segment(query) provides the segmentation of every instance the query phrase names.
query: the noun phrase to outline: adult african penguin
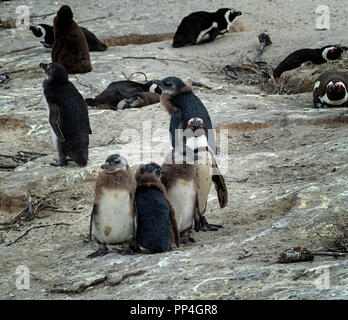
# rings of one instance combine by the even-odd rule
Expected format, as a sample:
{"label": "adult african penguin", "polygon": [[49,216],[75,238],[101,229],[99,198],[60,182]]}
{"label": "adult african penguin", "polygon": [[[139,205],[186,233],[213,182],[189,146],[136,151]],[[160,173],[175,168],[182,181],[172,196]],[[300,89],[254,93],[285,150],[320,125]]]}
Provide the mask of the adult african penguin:
{"label": "adult african penguin", "polygon": [[166,189],[168,198],[173,207],[180,234],[181,243],[195,242],[194,238],[191,235],[193,223],[194,219],[198,225],[199,221],[199,215],[197,198],[198,184],[198,178],[194,164],[194,159],[198,160],[198,158],[188,146],[183,145],[175,147],[170,153],[168,153],[165,157],[162,167],[164,171],[161,180]]}
{"label": "adult african penguin", "polygon": [[54,23],[54,42],[51,54],[52,62],[57,62],[64,65],[69,74],[80,73],[86,73],[91,71],[92,67],[89,54],[88,44],[85,36],[83,32],[73,19],[73,13],[70,7],[64,4],[58,11],[56,16],[53,21]]}
{"label": "adult african penguin", "polygon": [[141,246],[146,248],[152,253],[158,253],[167,251],[171,249],[171,243],[173,239],[178,247],[180,239],[174,210],[167,197],[166,190],[160,179],[163,171],[159,165],[154,163],[150,163],[145,165],[141,165],[136,172],[136,177],[137,187],[135,195],[135,200],[137,212],[137,233],[136,240]]}
{"label": "adult african penguin", "polygon": [[62,166],[67,165],[67,157],[69,157],[80,166],[86,166],[88,159],[89,134],[93,133],[91,132],[88,114],[87,106],[82,96],[75,87],[68,79],[68,74],[64,66],[58,63],[49,63],[51,64],[40,63],[40,67],[46,72],[46,78],[43,82],[43,92],[47,102],[53,144],[58,151],[59,159],[56,163],[51,165]]}
{"label": "adult african penguin", "polygon": [[314,85],[313,98],[313,102],[315,107],[321,107],[325,106],[334,107],[348,107],[348,74],[343,72],[332,71],[321,74]]}
{"label": "adult african penguin", "polygon": [[160,101],[160,97],[161,91],[157,84],[155,84],[153,80],[146,83],[142,83],[126,80],[121,81],[116,81],[109,84],[105,90],[94,98],[88,98],[84,101],[90,106],[106,105],[110,108],[115,110],[133,107],[140,107],[145,105],[150,104],[156,103]]}
{"label": "adult african penguin", "polygon": [[293,52],[283,60],[279,64],[273,71],[274,78],[279,78],[282,73],[299,67],[304,63],[308,61],[318,65],[326,63],[329,61],[335,60],[340,58],[344,49],[344,47],[330,45],[317,49],[303,49],[297,50]]}
{"label": "adult african penguin", "polygon": [[[187,128],[184,133],[184,137],[185,145],[194,151],[195,157],[194,162],[197,178],[197,196],[198,210],[201,220],[200,227],[202,231],[216,231],[223,226],[218,225],[208,224],[204,216],[206,209],[208,197],[212,182],[214,183],[217,192],[220,208],[224,208],[227,204],[228,200],[228,191],[223,177],[217,165],[214,152],[210,148],[207,140],[205,124],[203,120],[197,117],[194,117],[188,121]],[[198,231],[199,227],[196,226],[196,230]]]}
{"label": "adult african penguin", "polygon": [[[31,25],[29,28],[35,36],[39,38],[40,42],[44,47],[48,48],[52,48],[54,41],[54,27],[46,24],[39,24],[37,25]],[[105,51],[108,47],[91,32],[87,29],[83,27],[80,27],[84,34],[88,43],[89,51]]]}
{"label": "adult african penguin", "polygon": [[212,41],[218,36],[228,32],[232,22],[236,17],[242,14],[240,11],[235,11],[232,9],[222,8],[214,12],[210,12],[202,11],[194,12],[184,18],[179,25],[173,39],[173,47],[177,48],[187,45],[197,44]]}
{"label": "adult african penguin", "polygon": [[90,222],[90,238],[93,231],[95,238],[99,244],[99,249],[87,257],[92,258],[98,256],[105,255],[108,251],[106,244],[123,244],[125,249],[120,252],[130,254],[138,250],[135,242],[136,226],[136,215],[134,199],[136,184],[134,175],[128,164],[126,159],[118,154],[113,154],[107,158],[105,162],[101,167],[103,170],[97,177],[95,193],[95,199]]}

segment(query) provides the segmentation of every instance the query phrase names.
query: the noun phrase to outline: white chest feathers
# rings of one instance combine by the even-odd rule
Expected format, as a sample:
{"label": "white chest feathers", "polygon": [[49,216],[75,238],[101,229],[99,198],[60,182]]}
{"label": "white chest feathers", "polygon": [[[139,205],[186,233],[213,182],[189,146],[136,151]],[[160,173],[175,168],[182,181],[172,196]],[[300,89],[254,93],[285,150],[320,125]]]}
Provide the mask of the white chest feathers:
{"label": "white chest feathers", "polygon": [[182,179],[178,179],[174,185],[168,190],[168,198],[174,209],[176,219],[178,226],[179,232],[184,231],[192,227],[194,215],[194,210],[196,201],[196,197],[195,184],[193,180],[189,181],[186,181]]}
{"label": "white chest feathers", "polygon": [[200,148],[205,148],[208,146],[207,137],[204,135],[200,135],[202,136],[194,137],[189,137],[191,138],[187,139],[186,144],[188,146],[193,150]]}
{"label": "white chest feathers", "polygon": [[[58,140],[56,135],[54,131],[51,126],[50,124],[50,129],[51,133],[52,143],[56,151],[57,149],[58,151]],[[50,115],[50,110],[47,102],[46,106],[47,108],[47,110],[48,120]]]}
{"label": "white chest feathers", "polygon": [[93,225],[94,235],[96,236],[97,240],[103,243],[112,243],[110,244],[121,243],[130,240],[133,236],[134,227],[135,229],[133,214],[133,205],[130,201],[130,193],[126,190],[122,189],[112,190],[104,188],[97,208],[97,212],[93,219]]}

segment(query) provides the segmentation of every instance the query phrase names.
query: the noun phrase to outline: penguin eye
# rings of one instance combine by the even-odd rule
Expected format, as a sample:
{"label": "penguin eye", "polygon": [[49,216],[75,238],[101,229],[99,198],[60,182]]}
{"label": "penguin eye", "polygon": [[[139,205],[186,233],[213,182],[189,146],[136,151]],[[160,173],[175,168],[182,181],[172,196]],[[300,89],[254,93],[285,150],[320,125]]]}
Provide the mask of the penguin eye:
{"label": "penguin eye", "polygon": [[198,122],[203,123],[203,120],[199,118],[197,118]]}
{"label": "penguin eye", "polygon": [[333,85],[333,82],[330,82],[328,86],[330,89]]}
{"label": "penguin eye", "polygon": [[190,119],[188,122],[188,125],[191,125],[193,123],[194,119]]}
{"label": "penguin eye", "polygon": [[334,47],[329,51],[331,52],[333,52],[338,48]]}
{"label": "penguin eye", "polygon": [[335,84],[337,87],[341,87],[341,83],[337,83]]}

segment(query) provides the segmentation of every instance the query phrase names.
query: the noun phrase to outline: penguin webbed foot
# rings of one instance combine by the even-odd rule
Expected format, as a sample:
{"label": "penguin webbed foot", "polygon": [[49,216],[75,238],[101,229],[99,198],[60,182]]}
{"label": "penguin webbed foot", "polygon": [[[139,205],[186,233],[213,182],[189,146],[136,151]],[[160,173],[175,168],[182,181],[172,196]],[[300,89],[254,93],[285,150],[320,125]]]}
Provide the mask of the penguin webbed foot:
{"label": "penguin webbed foot", "polygon": [[201,216],[200,222],[201,224],[201,228],[199,228],[203,231],[217,231],[221,228],[223,228],[223,226],[222,225],[210,224],[209,224],[204,216]]}
{"label": "penguin webbed foot", "polygon": [[67,166],[68,162],[69,161],[73,161],[70,159],[62,158],[58,160],[55,161],[57,162],[51,163],[49,164],[52,166],[60,167],[64,166]]}
{"label": "penguin webbed foot", "polygon": [[103,256],[109,253],[108,251],[109,251],[105,244],[100,244],[99,247],[99,249],[95,252],[87,256],[86,258],[94,258],[99,256]]}

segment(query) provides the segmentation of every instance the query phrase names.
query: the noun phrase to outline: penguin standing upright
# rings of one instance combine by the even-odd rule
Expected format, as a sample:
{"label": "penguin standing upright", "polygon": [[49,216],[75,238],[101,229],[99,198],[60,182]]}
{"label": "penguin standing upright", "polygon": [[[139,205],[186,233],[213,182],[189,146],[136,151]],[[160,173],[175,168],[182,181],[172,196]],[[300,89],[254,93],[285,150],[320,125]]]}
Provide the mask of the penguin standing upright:
{"label": "penguin standing upright", "polygon": [[158,253],[170,250],[173,239],[178,247],[180,238],[173,208],[167,197],[166,190],[160,179],[163,171],[159,165],[154,163],[145,165],[141,165],[136,172],[136,177],[137,187],[135,196],[135,200],[137,213],[137,234],[136,239],[139,244],[147,249],[152,253]]}
{"label": "penguin standing upright", "polygon": [[85,35],[73,19],[73,14],[70,7],[65,5],[59,9],[55,18],[54,19],[54,42],[52,50],[52,62],[57,62],[64,65],[69,74],[90,72],[92,68],[90,60],[88,44]]}
{"label": "penguin standing upright", "polygon": [[[210,149],[215,156],[216,152],[216,147],[215,138],[210,117],[206,108],[200,99],[193,93],[191,88],[185,85],[183,81],[176,77],[168,77],[160,81],[154,81],[162,89],[161,99],[161,103],[171,116],[169,131],[170,130],[172,146],[175,147],[183,143],[183,134],[188,127],[189,121],[193,118],[197,117],[203,121],[204,125],[205,138]],[[221,186],[217,187],[219,203],[221,208],[225,207],[227,203],[227,190],[224,182],[220,184],[219,180],[223,177],[219,174],[213,180],[216,186],[218,182]],[[210,230],[216,230],[219,226],[209,224],[203,214],[201,214],[201,227],[203,231]],[[221,192],[218,190],[224,190]],[[205,210],[201,210],[203,213]]]}
{"label": "penguin standing upright", "polygon": [[273,71],[274,78],[279,78],[282,73],[299,67],[304,63],[308,61],[318,65],[326,63],[329,61],[335,60],[340,58],[343,51],[343,47],[329,45],[318,49],[302,49],[294,51],[283,60],[279,64]]}
{"label": "penguin standing upright", "polygon": [[176,220],[178,225],[178,229],[180,233],[180,238],[182,243],[195,242],[194,238],[191,235],[192,228],[194,219],[199,217],[197,198],[198,181],[194,164],[195,156],[197,157],[188,146],[182,145],[175,148],[169,153],[165,157],[162,167],[165,173],[161,176],[161,180],[167,191],[168,198],[174,209]]}
{"label": "penguin standing upright", "polygon": [[186,45],[199,44],[206,42],[213,41],[218,36],[224,34],[228,31],[233,20],[238,16],[242,14],[241,12],[226,8],[222,8],[214,12],[208,12],[202,11],[194,12],[183,18],[183,19],[178,27],[173,39],[173,47],[178,48]]}
{"label": "penguin standing upright", "polygon": [[[29,28],[35,36],[39,38],[40,42],[44,47],[48,48],[52,48],[52,47],[54,43],[54,27],[46,24],[39,24],[37,25],[31,25]],[[84,27],[80,27],[80,28],[83,32],[86,38],[90,52],[93,51],[105,51],[108,47],[100,40],[90,31]]]}
{"label": "penguin standing upright", "polygon": [[105,255],[108,251],[106,244],[124,244],[124,249],[121,253],[132,253],[138,250],[134,240],[136,229],[136,217],[134,199],[136,184],[134,175],[125,159],[117,153],[108,157],[102,166],[103,172],[99,174],[96,183],[95,200],[91,216],[90,227],[90,237],[93,229],[94,235],[99,244],[99,250],[87,256],[91,258],[98,256]]}
{"label": "penguin standing upright", "polygon": [[330,71],[322,74],[317,80],[314,87],[313,96],[313,102],[315,107],[321,107],[325,106],[336,107],[348,107],[348,90],[347,92],[348,84],[348,74],[343,72]]}
{"label": "penguin standing upright", "polygon": [[[194,165],[196,170],[197,178],[197,195],[198,211],[203,219],[206,209],[208,196],[209,194],[212,182],[215,184],[215,188],[217,192],[220,207],[223,208],[227,205],[228,197],[227,188],[223,177],[217,165],[213,151],[209,147],[206,135],[206,130],[204,122],[202,119],[195,117],[188,121],[187,128],[185,131],[184,136],[185,145],[194,151],[195,157]],[[204,218],[200,228],[204,231],[217,231],[221,226],[208,224]]]}
{"label": "penguin standing upright", "polygon": [[43,82],[43,92],[47,101],[49,116],[49,122],[51,126],[51,131],[53,144],[58,151],[59,159],[56,163],[50,165],[63,166],[67,165],[67,155],[80,166],[86,166],[88,159],[89,134],[91,133],[87,106],[83,98],[76,88],[68,79],[68,74],[66,69],[60,63],[53,63],[47,64],[41,63],[39,66],[46,72],[46,78]]}
{"label": "penguin standing upright", "polygon": [[112,109],[117,110],[132,107],[141,107],[145,105],[159,102],[160,98],[161,91],[159,87],[152,81],[145,83],[139,83],[134,81],[124,80],[122,81],[116,81],[109,84],[105,90],[94,98],[87,98],[86,102],[89,106],[93,106],[106,105]]}

